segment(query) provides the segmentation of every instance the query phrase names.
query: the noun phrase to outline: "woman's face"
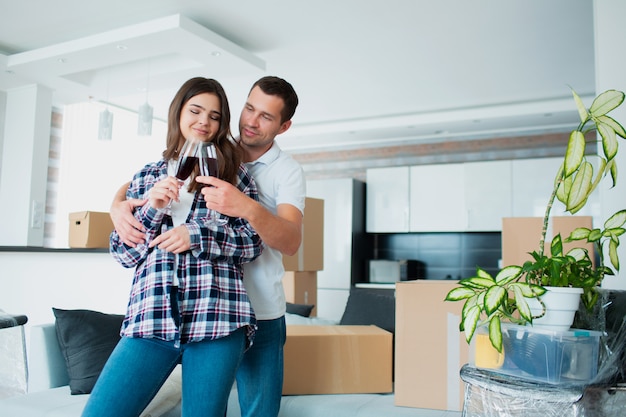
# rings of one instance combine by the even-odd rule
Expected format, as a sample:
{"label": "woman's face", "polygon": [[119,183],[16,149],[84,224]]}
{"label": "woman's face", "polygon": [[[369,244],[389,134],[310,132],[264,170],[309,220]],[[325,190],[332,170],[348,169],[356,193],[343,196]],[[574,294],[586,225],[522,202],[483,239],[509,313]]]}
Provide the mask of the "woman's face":
{"label": "woman's face", "polygon": [[215,137],[219,129],[221,117],[220,107],[220,101],[217,95],[210,93],[201,93],[191,98],[184,104],[180,115],[179,126],[182,134],[186,139],[193,138],[206,142],[212,141]]}

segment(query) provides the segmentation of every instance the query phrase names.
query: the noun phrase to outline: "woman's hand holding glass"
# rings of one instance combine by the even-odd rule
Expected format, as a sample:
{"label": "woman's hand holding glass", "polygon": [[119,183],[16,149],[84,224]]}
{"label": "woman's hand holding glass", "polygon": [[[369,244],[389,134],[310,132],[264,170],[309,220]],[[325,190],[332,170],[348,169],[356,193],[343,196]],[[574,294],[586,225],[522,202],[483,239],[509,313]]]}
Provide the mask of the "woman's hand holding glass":
{"label": "woman's hand holding glass", "polygon": [[153,208],[160,209],[170,208],[172,201],[179,201],[179,191],[181,183],[174,177],[168,176],[168,177],[156,183],[153,188],[149,192],[149,197],[148,202]]}

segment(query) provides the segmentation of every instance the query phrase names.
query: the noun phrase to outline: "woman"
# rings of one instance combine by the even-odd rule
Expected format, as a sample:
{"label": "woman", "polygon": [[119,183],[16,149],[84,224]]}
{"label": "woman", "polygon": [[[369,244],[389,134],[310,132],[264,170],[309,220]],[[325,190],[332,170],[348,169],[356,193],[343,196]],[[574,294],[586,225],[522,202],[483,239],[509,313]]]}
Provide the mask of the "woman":
{"label": "woman", "polygon": [[147,165],[135,175],[127,191],[127,198],[148,199],[147,204],[136,208],[134,215],[147,228],[146,243],[133,248],[123,244],[116,232],[112,232],[110,250],[116,260],[126,268],[134,267],[135,271],[126,316],[121,329],[122,337],[101,373],[83,413],[83,417],[106,416],[139,416],[177,364],[182,363],[182,417],[223,416],[239,362],[254,333],[256,321],[242,282],[243,263],[250,262],[260,255],[263,246],[260,238],[244,219],[230,218],[227,225],[217,226],[209,223],[209,214],[195,179],[197,169],[183,186],[174,176],[175,160],[187,136],[216,143],[220,165],[220,177],[232,183],[251,197],[258,198],[256,186],[243,165],[238,149],[231,140],[229,106],[224,90],[217,81],[198,77],[188,80],[177,93],[170,106],[168,118],[167,146],[160,161]]}

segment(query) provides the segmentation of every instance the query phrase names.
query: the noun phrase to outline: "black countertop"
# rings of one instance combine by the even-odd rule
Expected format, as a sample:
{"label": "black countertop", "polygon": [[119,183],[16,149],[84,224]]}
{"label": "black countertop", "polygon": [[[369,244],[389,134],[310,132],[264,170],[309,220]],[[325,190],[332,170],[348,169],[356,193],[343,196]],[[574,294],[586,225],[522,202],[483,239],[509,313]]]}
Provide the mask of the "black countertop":
{"label": "black countertop", "polygon": [[49,248],[43,247],[21,246],[0,246],[0,252],[40,252],[63,253],[107,253],[109,252],[108,248]]}

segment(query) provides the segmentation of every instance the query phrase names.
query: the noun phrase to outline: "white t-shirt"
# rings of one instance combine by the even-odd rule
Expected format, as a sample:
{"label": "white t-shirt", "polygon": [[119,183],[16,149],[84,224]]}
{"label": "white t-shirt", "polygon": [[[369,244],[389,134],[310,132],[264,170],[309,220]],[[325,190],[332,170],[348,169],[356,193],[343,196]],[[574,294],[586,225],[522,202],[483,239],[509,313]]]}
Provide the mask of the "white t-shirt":
{"label": "white t-shirt", "polygon": [[[195,194],[188,191],[188,188],[191,180],[188,177],[184,182],[180,189],[179,196],[179,202],[172,201],[170,208],[173,225],[176,226],[186,223],[186,221],[192,206]],[[170,159],[168,162],[168,176],[175,176],[176,172],[176,161]],[[174,273],[173,280],[173,285],[178,287],[179,283],[178,276]],[[176,256],[176,262],[178,262],[178,256]]]}
{"label": "white t-shirt", "polygon": [[[291,156],[284,153],[275,142],[268,151],[255,161],[245,164],[254,179],[258,189],[260,203],[273,214],[277,214],[277,206],[281,204],[291,204],[304,213],[306,186],[303,169]],[[281,251],[265,246],[261,255],[251,263],[244,264],[244,284],[257,318],[261,320],[269,320],[278,318],[284,315],[286,310],[286,301],[282,281],[284,271]]]}

